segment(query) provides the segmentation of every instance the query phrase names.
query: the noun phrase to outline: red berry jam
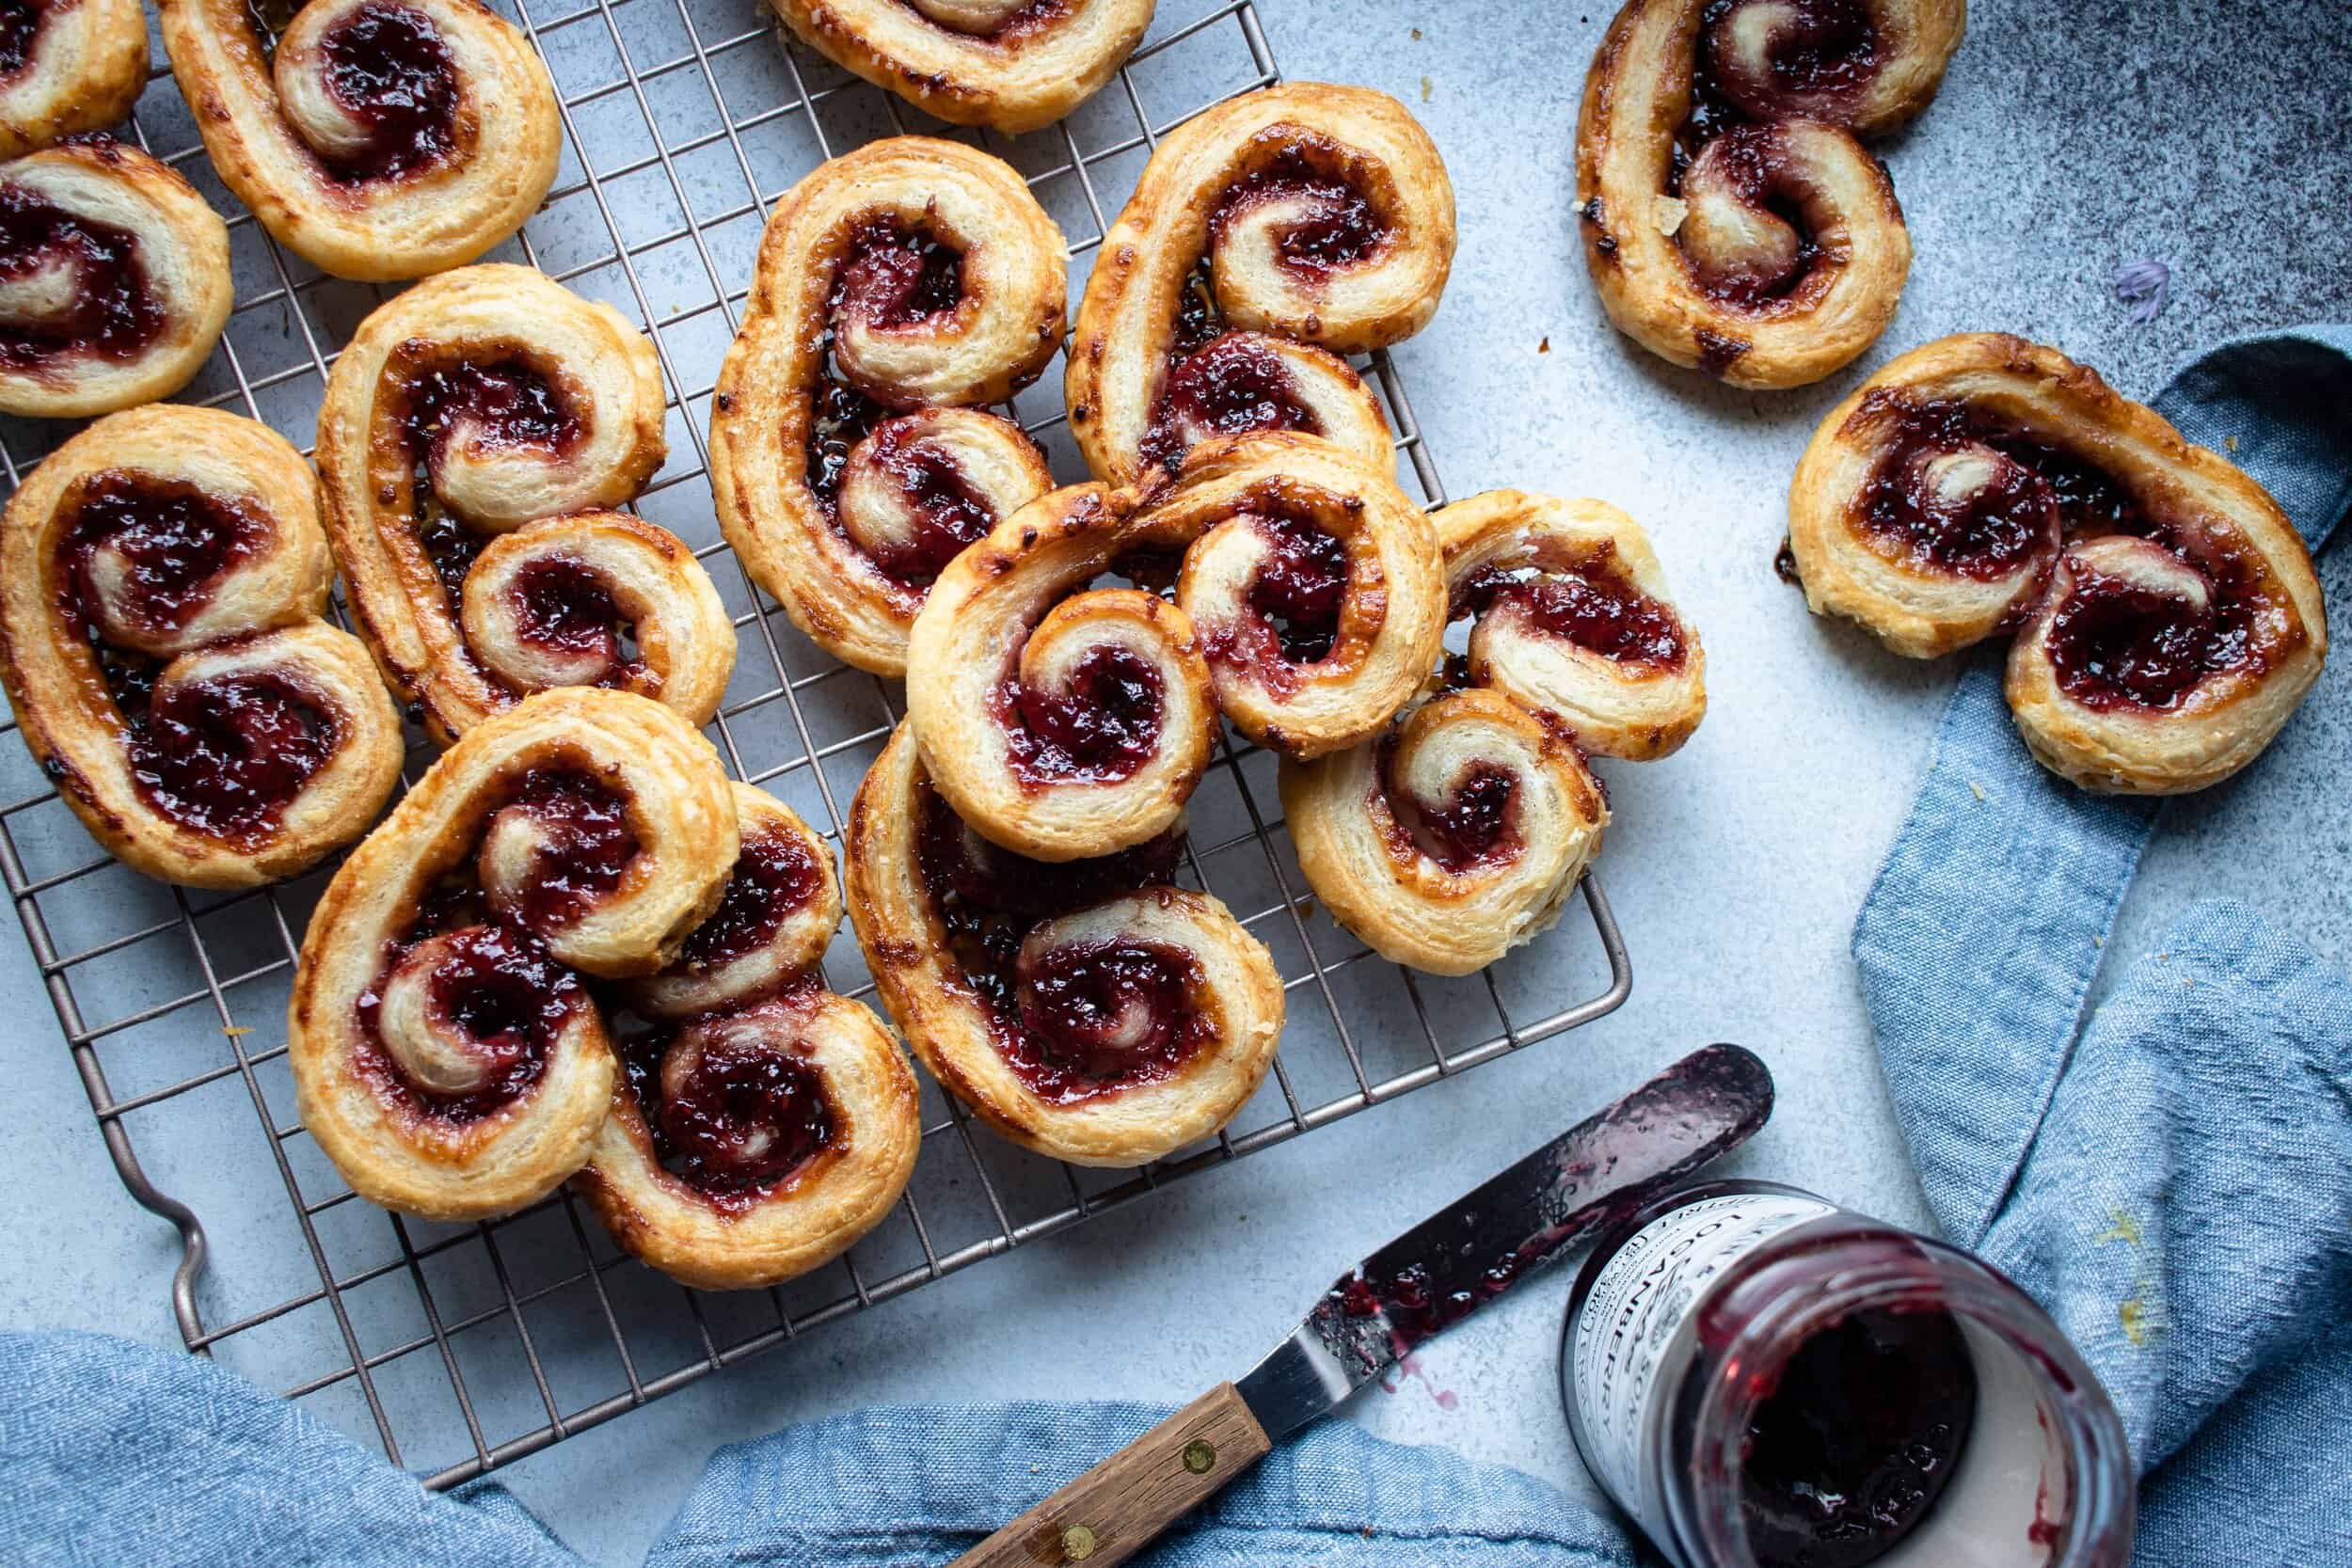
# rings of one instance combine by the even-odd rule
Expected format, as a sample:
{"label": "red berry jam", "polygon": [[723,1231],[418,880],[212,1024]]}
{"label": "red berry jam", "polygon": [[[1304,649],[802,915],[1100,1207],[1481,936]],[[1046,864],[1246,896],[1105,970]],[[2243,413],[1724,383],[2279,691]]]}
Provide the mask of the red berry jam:
{"label": "red berry jam", "polygon": [[509,588],[515,601],[516,635],[529,643],[569,657],[595,657],[604,672],[596,684],[606,687],[623,686],[644,673],[644,666],[634,651],[633,624],[623,614],[604,577],[575,557],[558,554],[534,558],[516,571]]}
{"label": "red berry jam", "polygon": [[1271,238],[1281,264],[1312,283],[1327,280],[1333,271],[1367,260],[1385,239],[1388,230],[1367,198],[1343,180],[1318,173],[1316,165],[1337,168],[1346,156],[1329,142],[1303,137],[1283,149],[1275,160],[1232,187],[1211,217],[1212,245],[1222,244],[1231,224],[1269,204],[1280,203],[1288,210]]}
{"label": "red berry jam", "polygon": [[[985,535],[999,520],[993,503],[975,487],[952,453],[935,443],[919,439],[920,426],[893,420],[876,427],[867,445],[866,458],[903,499],[914,521],[911,534],[868,554],[882,572],[909,585],[929,585],[963,548]],[[835,470],[828,499],[837,497],[839,471]]]}
{"label": "red berry jam", "polygon": [[[69,499],[60,544],[59,610],[72,629],[97,637],[101,624],[132,628],[162,638],[177,633],[209,602],[224,576],[258,554],[273,536],[272,523],[258,508],[240,499],[220,498],[188,483],[110,469],[78,480]],[[102,552],[110,558],[109,587],[95,581],[92,560]]]}
{"label": "red berry jam", "polygon": [[798,1016],[787,1000],[628,1040],[620,1058],[659,1163],[664,1170],[722,1210],[739,1213],[835,1143],[840,1132],[824,1084],[797,1031]]}
{"label": "red berry jam", "polygon": [[1881,390],[1868,396],[1854,420],[1889,430],[1889,449],[1856,499],[1854,517],[1868,531],[1902,548],[1914,562],[1984,580],[2007,577],[2038,554],[2054,553],[2065,522],[2111,531],[2136,514],[2121,492],[2054,452],[2017,440],[1961,403],[1915,404]]}
{"label": "red berry jam", "polygon": [[360,1035],[368,1046],[358,1064],[373,1084],[421,1115],[459,1124],[478,1120],[513,1103],[539,1081],[554,1043],[579,1008],[592,1005],[580,976],[555,959],[529,933],[496,924],[460,927],[439,937],[442,954],[428,981],[433,1022],[465,1040],[469,1051],[487,1069],[484,1085],[466,1095],[441,1095],[421,1087],[407,1078],[381,1042],[382,988],[407,950],[398,945],[388,953],[384,972],[358,1002]]}
{"label": "red berry jam", "polygon": [[1015,968],[1022,1031],[1004,1043],[1004,1057],[1038,1098],[1057,1104],[1076,1103],[1114,1090],[1163,1081],[1178,1070],[1200,1046],[1211,1027],[1200,999],[1205,977],[1192,954],[1163,943],[1123,939],[1073,943],[1022,952]]}
{"label": "red berry jam", "polygon": [[234,844],[255,844],[277,830],[286,809],[333,757],[343,736],[343,718],[332,703],[285,673],[255,669],[159,685],[127,738],[127,752],[133,784],[157,811],[183,827]]}
{"label": "red berry jam", "polygon": [[2053,612],[2046,645],[2060,689],[2076,701],[2100,711],[2134,707],[2160,710],[2173,708],[2204,678],[2248,661],[2253,653],[2252,629],[2244,615],[2182,596],[2153,592],[2117,577],[2077,567],[2069,592]]}
{"label": "red berry jam", "polygon": [[1809,1336],[1774,1375],[1773,1387],[1750,1417],[1739,1503],[1757,1568],[1865,1568],[1897,1546],[1931,1510],[1951,1479],[1968,1437],[1977,1403],[1977,1377],[1964,1338],[1953,1314],[1937,1308],[1861,1310]]}
{"label": "red berry jam", "polygon": [[832,312],[857,317],[877,329],[901,329],[954,309],[962,297],[961,254],[930,235],[885,219],[864,226],[851,238],[852,258],[840,272],[829,303]]}
{"label": "red berry jam", "polygon": [[1113,783],[1129,778],[1151,759],[1158,748],[1164,691],[1158,669],[1129,649],[1106,642],[1089,651],[1077,663],[1066,689],[1038,691],[1010,677],[999,688],[993,705],[1005,731],[1012,771],[1021,783],[1031,787],[1077,783]]}
{"label": "red berry jam", "polygon": [[1327,657],[1335,643],[1348,579],[1346,550],[1341,541],[1306,521],[1286,517],[1258,517],[1253,520],[1269,544],[1249,589],[1249,606],[1273,626],[1283,657],[1294,663],[1314,663]]}
{"label": "red berry jam", "polygon": [[1775,21],[1766,45],[1769,69],[1757,79],[1732,64],[1724,40],[1725,26],[1743,0],[1714,0],[1703,17],[1708,30],[1700,67],[1713,91],[1757,120],[1786,116],[1791,98],[1813,100],[1858,95],[1869,86],[1881,66],[1879,40],[1867,8],[1856,0],[1772,0]]}
{"label": "red berry jam", "polygon": [[1449,873],[1458,875],[1513,858],[1520,845],[1513,809],[1518,782],[1516,773],[1489,763],[1471,763],[1454,776],[1442,800],[1428,802],[1395,785],[1392,768],[1394,740],[1383,739],[1380,763],[1397,831],[1406,841],[1398,846],[1428,857]]}
{"label": "red berry jam", "polygon": [[[562,928],[619,887],[639,847],[625,797],[584,772],[541,768],[527,775],[509,802],[499,808],[486,826],[483,883],[492,908],[504,918],[539,933]],[[529,829],[534,848],[528,871],[508,882],[491,873],[486,841],[512,824]]]}
{"label": "red berry jam", "polygon": [[0,320],[0,367],[37,373],[58,356],[79,354],[122,361],[136,356],[159,337],[165,328],[165,309],[151,286],[136,236],[129,230],[64,210],[22,184],[0,183],[0,281],[21,280],[52,268],[71,269],[75,283],[71,300],[56,313]]}
{"label": "red berry jam", "polygon": [[458,79],[451,51],[435,22],[427,14],[402,5],[368,4],[325,32],[320,40],[328,91],[344,112],[369,128],[369,146],[358,156],[327,160],[338,178],[350,182],[393,178],[440,162],[456,148]]}
{"label": "red berry jam", "polygon": [[46,11],[54,0],[0,0],[0,78],[11,77],[24,70],[35,46]]}
{"label": "red berry jam", "polygon": [[1450,619],[1486,615],[1500,608],[1544,632],[1619,662],[1670,669],[1679,666],[1685,655],[1685,635],[1677,614],[1668,606],[1642,592],[1606,561],[1554,567],[1539,565],[1494,565],[1472,574],[1453,591]]}
{"label": "red berry jam", "polygon": [[680,965],[690,970],[714,968],[755,950],[772,939],[787,920],[813,901],[823,884],[823,872],[802,835],[783,828],[763,828],[745,837],[717,911],[690,935],[681,953]]}
{"label": "red berry jam", "polygon": [[1275,430],[1322,434],[1322,423],[1300,400],[1289,370],[1263,336],[1231,331],[1209,340],[1202,347],[1172,362],[1139,450],[1144,463],[1173,472],[1197,438]]}

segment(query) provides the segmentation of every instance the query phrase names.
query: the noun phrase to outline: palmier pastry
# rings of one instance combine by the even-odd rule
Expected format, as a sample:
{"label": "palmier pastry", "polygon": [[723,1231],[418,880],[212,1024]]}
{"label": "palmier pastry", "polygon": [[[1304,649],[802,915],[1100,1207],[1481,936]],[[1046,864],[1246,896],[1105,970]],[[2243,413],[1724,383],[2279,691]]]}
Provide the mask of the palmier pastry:
{"label": "palmier pastry", "polygon": [[368,281],[417,277],[469,262],[517,230],[547,193],[556,171],[562,134],[555,89],[524,33],[474,0],[308,0],[267,54],[246,0],[158,0],[170,65],[217,173],[278,242],[327,273]]}
{"label": "palmier pastry", "polygon": [[1154,0],[771,0],[796,35],[836,64],[952,124],[987,126],[1012,135],[1059,119],[1100,89],[1133,50],[1151,23]]}
{"label": "palmier pastry", "polygon": [[1005,853],[967,829],[932,787],[909,726],[902,723],[869,772],[854,802],[847,847],[849,909],[863,950],[889,1010],[928,1071],[993,1128],[1032,1150],[1074,1164],[1124,1166],[1148,1163],[1222,1128],[1256,1090],[1270,1064],[1282,1023],[1284,990],[1267,952],[1215,897],[1168,885],[1182,845],[1175,831],[1114,857],[1050,864]]}
{"label": "palmier pastry", "polygon": [[1034,380],[1061,341],[1066,310],[1064,239],[1018,175],[1001,161],[956,142],[905,136],[871,144],[819,166],[784,197],[768,222],[744,320],[720,371],[711,420],[712,487],[723,530],[755,578],[815,641],[844,662],[894,678],[905,673],[907,627],[946,562],[1004,517],[1053,485],[1044,459],[1017,425],[984,409]]}
{"label": "palmier pastry", "polygon": [[2325,605],[2307,550],[2287,517],[2257,483],[2057,351],[2000,334],[1947,337],[1892,361],[1828,416],[1811,441],[1792,482],[1790,546],[1813,610],[1856,619],[1900,654],[1931,657],[2015,626],[2005,689],[2028,747],[2052,770],[2091,790],[2154,795],[2200,789],[2231,775],[2263,751],[2314,681],[2327,653]]}
{"label": "palmier pastry", "polygon": [[1448,506],[1437,515],[1453,618],[1475,617],[1466,654],[1466,678],[1560,721],[1585,752],[1644,762],[1678,751],[1705,716],[1704,655],[1697,637],[1670,604],[1661,569],[1642,528],[1623,512],[1603,502],[1500,489]]}
{"label": "palmier pastry", "polygon": [[1856,139],[1885,135],[1931,102],[1965,25],[1965,0],[1629,0],[1606,34],[1587,76],[1577,139],[1578,194],[1587,261],[1604,307],[1616,326],[1660,356],[1744,388],[1787,388],[1814,382],[1850,362],[1877,340],[1895,312],[1912,257],[1909,235],[1886,169]]}
{"label": "palmier pastry", "polygon": [[922,1139],[916,1083],[898,1046],[867,1008],[827,991],[816,969],[842,910],[829,849],[790,810],[756,788],[733,786],[742,847],[719,910],[692,933],[675,964],[628,990],[632,1006],[669,1023],[619,1042],[623,1076],[592,1158],[575,1184],[622,1246],[682,1282],[713,1290],[773,1285],[835,1257],[883,1219],[907,1184]]}
{"label": "palmier pastry", "polygon": [[507,1212],[549,1192],[586,1162],[612,1101],[617,1066],[591,977],[642,976],[663,969],[721,901],[739,843],[733,798],[713,747],[670,709],[628,692],[569,688],[537,695],[479,725],[436,763],[335,874],[314,912],[299,958],[289,1012],[289,1053],[304,1125],[358,1194],[385,1207],[441,1221]]}
{"label": "palmier pastry", "polygon": [[63,799],[104,847],[135,869],[170,881],[204,887],[247,887],[294,875],[366,831],[397,782],[403,748],[398,718],[359,641],[322,621],[332,570],[318,521],[314,480],[294,448],[262,426],[225,413],[160,404],[108,417],[66,442],[23,483],[0,524],[0,671],[24,736]]}
{"label": "palmier pastry", "polygon": [[[525,694],[555,685],[606,684],[657,698],[699,724],[713,716],[734,666],[733,625],[702,565],[675,537],[642,520],[596,510],[631,499],[659,467],[665,453],[661,377],[651,344],[609,307],[581,300],[531,268],[485,264],[434,277],[378,307],[335,362],[322,404],[317,451],[330,535],[358,625],[397,692],[419,707],[427,731],[444,742]],[[625,650],[621,628],[632,628],[635,653]]]}
{"label": "palmier pastry", "polygon": [[[1151,839],[1175,820],[1205,766],[1218,709],[1254,740],[1295,755],[1316,755],[1367,739],[1409,698],[1437,658],[1444,626],[1444,592],[1430,522],[1383,474],[1317,437],[1278,433],[1204,443],[1149,501],[1094,484],[1055,492],[1012,516],[946,572],[914,626],[907,710],[934,775],[955,809],[987,838],[1033,858],[1056,861],[1104,854]],[[1106,570],[1136,570],[1135,557],[1184,555],[1174,605],[1136,589],[1076,592]]]}
{"label": "palmier pastry", "polygon": [[1093,473],[1121,485],[1176,467],[1191,444],[1209,436],[1283,428],[1317,434],[1382,467],[1391,462],[1390,434],[1375,397],[1339,356],[1389,345],[1419,330],[1434,313],[1449,275],[1455,239],[1453,188],[1430,136],[1397,101],[1369,88],[1298,82],[1250,92],[1213,108],[1165,135],[1100,251],[1080,307],[1068,359],[1065,394],[1071,428]]}
{"label": "palmier pastry", "polygon": [[144,13],[136,0],[16,0],[0,22],[0,157],[12,157],[73,135],[112,127],[127,118],[147,79],[149,54]]}
{"label": "palmier pastry", "polygon": [[225,325],[233,301],[226,225],[183,178],[136,148],[92,136],[0,164],[0,413],[64,418],[95,415],[158,400],[181,388],[203,367]]}

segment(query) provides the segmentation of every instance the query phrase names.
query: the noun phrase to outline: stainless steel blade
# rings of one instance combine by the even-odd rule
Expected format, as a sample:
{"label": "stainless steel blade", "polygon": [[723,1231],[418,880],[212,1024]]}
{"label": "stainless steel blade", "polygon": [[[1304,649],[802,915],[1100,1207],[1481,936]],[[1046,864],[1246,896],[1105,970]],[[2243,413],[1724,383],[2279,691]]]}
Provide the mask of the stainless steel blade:
{"label": "stainless steel blade", "polygon": [[1583,1239],[1742,1143],[1769,1118],[1774,1088],[1766,1064],[1740,1046],[1716,1043],[1692,1053],[1387,1244],[1339,1279],[1296,1331],[1236,1385],[1268,1438],[1278,1439],[1329,1410],[1437,1333],[1468,1316]]}

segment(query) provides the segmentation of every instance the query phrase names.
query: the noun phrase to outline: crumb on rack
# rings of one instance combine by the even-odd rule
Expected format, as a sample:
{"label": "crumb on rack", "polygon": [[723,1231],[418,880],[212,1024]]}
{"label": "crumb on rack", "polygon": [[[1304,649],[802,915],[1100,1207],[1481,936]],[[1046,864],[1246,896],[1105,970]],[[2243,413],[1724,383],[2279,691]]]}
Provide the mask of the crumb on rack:
{"label": "crumb on rack", "polygon": [[1430,101],[1432,92],[1432,78],[1425,74],[1421,77],[1421,101],[1426,103]]}

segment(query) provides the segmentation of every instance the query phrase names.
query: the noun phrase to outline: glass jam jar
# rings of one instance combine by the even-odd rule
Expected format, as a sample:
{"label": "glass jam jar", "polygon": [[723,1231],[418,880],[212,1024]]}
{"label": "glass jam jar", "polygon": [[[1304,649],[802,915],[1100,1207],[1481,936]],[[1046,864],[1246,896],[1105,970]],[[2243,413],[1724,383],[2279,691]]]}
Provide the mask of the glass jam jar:
{"label": "glass jam jar", "polygon": [[1782,1185],[1738,1180],[1687,1188],[1637,1210],[1601,1237],[1574,1287],[1563,1337],[1561,1388],[1575,1443],[1596,1480],[1676,1568],[2120,1568],[2130,1557],[2136,1513],[2134,1470],[2121,1423],[2103,1388],[2055,1323],[2015,1284],[1969,1255]]}

